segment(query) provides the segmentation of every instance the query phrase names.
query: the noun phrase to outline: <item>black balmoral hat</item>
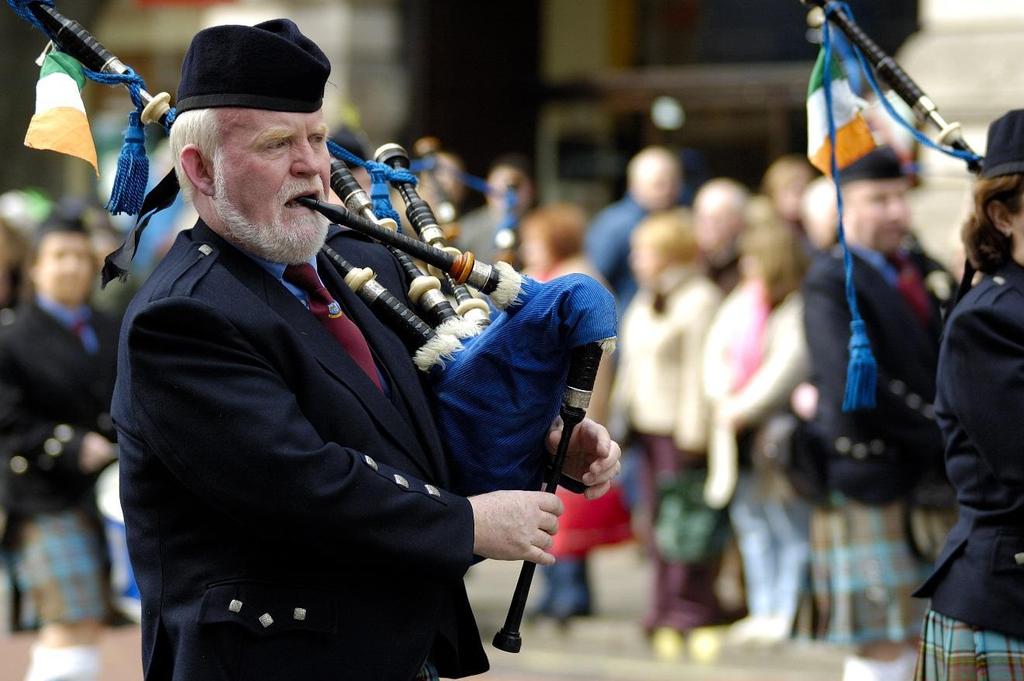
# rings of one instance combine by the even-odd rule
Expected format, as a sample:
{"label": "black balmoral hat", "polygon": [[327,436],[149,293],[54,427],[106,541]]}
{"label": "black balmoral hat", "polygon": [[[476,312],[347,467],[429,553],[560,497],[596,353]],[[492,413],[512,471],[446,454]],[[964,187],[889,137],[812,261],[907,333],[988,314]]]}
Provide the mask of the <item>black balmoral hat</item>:
{"label": "black balmoral hat", "polygon": [[888,146],[879,146],[864,156],[840,171],[839,177],[841,185],[860,180],[887,180],[905,177],[900,161],[894,150]]}
{"label": "black balmoral hat", "polygon": [[989,126],[986,147],[986,155],[983,161],[981,178],[990,178],[1009,174],[1024,173],[1024,110],[1013,110],[992,122]]}
{"label": "black balmoral hat", "polygon": [[330,64],[325,54],[288,19],[276,19],[252,26],[224,25],[201,30],[193,39],[184,58],[176,103],[177,113],[195,109],[222,107],[240,107],[289,112],[310,113],[321,109],[325,84],[330,71]]}

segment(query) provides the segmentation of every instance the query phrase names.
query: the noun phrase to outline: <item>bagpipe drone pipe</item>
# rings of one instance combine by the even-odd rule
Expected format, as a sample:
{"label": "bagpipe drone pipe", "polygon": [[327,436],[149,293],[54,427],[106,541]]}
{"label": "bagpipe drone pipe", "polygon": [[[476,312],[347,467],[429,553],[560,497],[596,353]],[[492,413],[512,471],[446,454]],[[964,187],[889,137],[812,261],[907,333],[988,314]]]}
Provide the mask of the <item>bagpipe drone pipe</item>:
{"label": "bagpipe drone pipe", "polygon": [[[518,268],[519,227],[520,215],[526,206],[522,204],[520,196],[520,184],[526,180],[515,173],[502,184],[493,184],[487,179],[475,176],[462,170],[457,160],[442,149],[440,140],[429,135],[415,141],[413,148],[418,157],[409,163],[409,169],[417,172],[421,180],[428,179],[435,202],[435,213],[444,232],[451,240],[464,229],[458,223],[458,212],[452,200],[451,193],[457,185],[483,195],[486,202],[498,201],[501,207],[498,219],[490,234],[494,253],[493,260],[506,262]],[[501,158],[491,166],[492,174],[495,168],[504,165]]]}

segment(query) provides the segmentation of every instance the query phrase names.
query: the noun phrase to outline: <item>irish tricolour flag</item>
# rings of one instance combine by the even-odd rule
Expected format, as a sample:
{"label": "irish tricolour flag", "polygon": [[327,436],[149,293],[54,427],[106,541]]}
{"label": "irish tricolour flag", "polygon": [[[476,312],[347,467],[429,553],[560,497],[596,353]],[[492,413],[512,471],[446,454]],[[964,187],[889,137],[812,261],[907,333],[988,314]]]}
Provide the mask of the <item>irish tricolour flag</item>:
{"label": "irish tricolour flag", "polygon": [[77,157],[89,162],[98,173],[97,156],[80,91],[86,82],[81,65],[69,55],[56,51],[51,51],[45,56],[36,90],[36,107],[23,143],[30,148],[51,150]]}
{"label": "irish tricolour flag", "polygon": [[[870,152],[875,146],[871,131],[860,113],[860,101],[851,89],[845,74],[837,60],[832,58],[829,72],[832,110],[836,129],[836,162],[840,170]],[[831,146],[828,130],[827,106],[825,94],[825,50],[821,49],[809,82],[807,102],[808,134],[808,157],[812,164],[826,175],[831,175]]]}

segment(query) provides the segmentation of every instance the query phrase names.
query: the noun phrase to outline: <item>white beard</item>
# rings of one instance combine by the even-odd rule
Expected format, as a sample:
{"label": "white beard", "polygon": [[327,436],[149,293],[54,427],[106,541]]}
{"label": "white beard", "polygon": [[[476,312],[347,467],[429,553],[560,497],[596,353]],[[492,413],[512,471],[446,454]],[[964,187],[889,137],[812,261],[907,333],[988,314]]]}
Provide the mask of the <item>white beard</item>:
{"label": "white beard", "polygon": [[262,259],[276,263],[293,264],[308,262],[315,256],[325,241],[329,224],[326,218],[312,210],[303,211],[296,217],[286,218],[284,204],[292,197],[300,193],[312,191],[320,192],[321,188],[315,179],[305,182],[297,180],[290,181],[280,188],[275,198],[279,212],[271,224],[255,224],[243,216],[228,195],[223,173],[219,172],[215,165],[215,193],[213,199],[214,209],[223,224],[223,237],[236,246]]}

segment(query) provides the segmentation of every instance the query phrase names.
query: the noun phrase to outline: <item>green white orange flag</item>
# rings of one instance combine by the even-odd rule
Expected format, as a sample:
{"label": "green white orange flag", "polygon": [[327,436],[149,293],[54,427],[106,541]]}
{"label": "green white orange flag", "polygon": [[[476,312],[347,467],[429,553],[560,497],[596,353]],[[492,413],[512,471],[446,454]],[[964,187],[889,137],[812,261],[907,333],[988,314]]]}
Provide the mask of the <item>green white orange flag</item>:
{"label": "green white orange flag", "polygon": [[[833,115],[836,133],[836,162],[840,170],[867,154],[875,147],[871,131],[860,112],[860,100],[853,92],[838,60],[833,57],[830,67],[830,86]],[[828,131],[828,110],[825,95],[825,50],[821,49],[809,82],[807,99],[808,139],[808,157],[811,163],[827,176],[831,175],[831,144]]]}
{"label": "green white orange flag", "polygon": [[36,89],[36,107],[23,143],[30,148],[51,150],[80,158],[90,163],[98,175],[97,154],[80,92],[85,83],[82,67],[78,61],[66,54],[53,50],[46,55]]}

